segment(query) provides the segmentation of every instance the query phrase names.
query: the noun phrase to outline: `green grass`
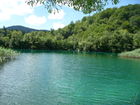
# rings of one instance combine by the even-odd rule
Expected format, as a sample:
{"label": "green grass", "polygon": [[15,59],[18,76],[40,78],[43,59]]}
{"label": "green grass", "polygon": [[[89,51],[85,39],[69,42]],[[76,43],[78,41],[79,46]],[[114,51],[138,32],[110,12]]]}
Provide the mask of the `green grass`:
{"label": "green grass", "polygon": [[137,58],[140,58],[140,49],[136,49],[136,50],[125,52],[120,53],[119,56],[122,57]]}
{"label": "green grass", "polygon": [[0,63],[2,63],[9,60],[13,59],[19,54],[17,52],[11,49],[7,49],[2,47],[0,47]]}

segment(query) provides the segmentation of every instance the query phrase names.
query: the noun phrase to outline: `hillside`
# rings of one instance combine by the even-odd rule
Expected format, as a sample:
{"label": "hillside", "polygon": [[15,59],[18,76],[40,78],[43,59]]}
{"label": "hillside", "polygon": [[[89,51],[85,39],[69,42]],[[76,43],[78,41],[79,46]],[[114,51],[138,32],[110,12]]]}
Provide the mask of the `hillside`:
{"label": "hillside", "polygon": [[40,31],[36,32],[32,32],[23,34],[22,32],[18,31],[0,30],[0,45],[3,46],[13,48],[30,49],[34,49],[65,50],[87,51],[91,51],[112,52],[120,52],[132,50],[138,48],[140,48],[140,4],[135,4],[137,5],[131,5],[125,6],[118,8],[109,8],[99,13],[94,14],[93,16],[85,17],[80,21],[78,21],[75,23],[71,22],[71,24],[61,29],[55,30],[57,31],[53,30],[46,32]]}
{"label": "hillside", "polygon": [[10,26],[6,28],[9,30],[16,30],[21,31],[27,33],[35,31],[46,31],[48,30],[43,30],[33,29],[31,28],[18,25],[14,25],[16,26]]}
{"label": "hillside", "polygon": [[132,5],[124,6],[120,8],[109,8],[99,13],[94,14],[93,16],[85,17],[80,21],[75,22],[77,23],[72,23],[64,28],[59,30],[55,32],[57,33],[61,32],[60,33],[71,42],[77,44],[78,48],[78,49],[86,51],[95,51],[114,52],[118,52],[130,50],[140,47],[140,5],[138,4],[134,5]]}

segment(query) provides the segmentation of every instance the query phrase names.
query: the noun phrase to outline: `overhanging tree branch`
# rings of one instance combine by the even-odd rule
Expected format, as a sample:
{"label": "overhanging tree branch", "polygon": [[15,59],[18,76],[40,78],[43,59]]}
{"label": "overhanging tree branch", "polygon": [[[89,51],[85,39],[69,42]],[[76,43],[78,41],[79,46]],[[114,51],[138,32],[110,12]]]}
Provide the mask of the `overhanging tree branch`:
{"label": "overhanging tree branch", "polygon": [[51,12],[53,8],[57,9],[63,5],[64,5],[74,8],[75,10],[82,11],[84,13],[90,13],[94,11],[99,11],[103,9],[104,7],[105,6],[109,3],[111,2],[112,4],[116,4],[120,1],[118,0],[27,0],[27,4],[31,5],[32,6],[36,5],[37,4],[42,4],[46,7],[49,12]]}

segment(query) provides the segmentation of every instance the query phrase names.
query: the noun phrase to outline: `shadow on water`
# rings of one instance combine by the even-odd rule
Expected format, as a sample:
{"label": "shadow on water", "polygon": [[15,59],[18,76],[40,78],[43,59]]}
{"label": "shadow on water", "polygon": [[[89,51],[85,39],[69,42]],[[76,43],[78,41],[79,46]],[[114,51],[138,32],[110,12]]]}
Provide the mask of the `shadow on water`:
{"label": "shadow on water", "polygon": [[109,57],[113,56],[116,57],[117,55],[117,53],[113,53],[99,52],[83,52],[85,51],[81,52],[73,51],[59,50],[32,50],[28,49],[30,50],[26,49],[27,50],[23,49],[25,50],[21,49],[23,50],[17,50],[18,52],[23,53],[30,53],[35,54],[46,53],[50,54],[48,53],[54,54],[52,53],[57,54],[63,54],[67,55],[71,54],[69,55],[73,54],[85,56],[92,56],[90,55],[97,56],[111,56]]}
{"label": "shadow on water", "polygon": [[132,98],[131,103],[133,105],[140,105],[140,93],[136,93],[134,97]]}
{"label": "shadow on water", "polygon": [[9,62],[3,62],[5,63],[0,63],[0,74],[3,69],[4,65],[8,63]]}
{"label": "shadow on water", "polygon": [[0,74],[3,70],[5,69],[3,69],[5,65],[9,64],[9,63],[14,61],[14,60],[18,58],[13,58],[15,59],[8,60],[2,63],[0,63]]}
{"label": "shadow on water", "polygon": [[[4,65],[8,62],[3,62],[5,63],[0,63],[0,75],[3,71],[3,69]],[[0,97],[2,97],[2,91],[0,89]]]}
{"label": "shadow on water", "polygon": [[[11,62],[15,60],[16,59],[11,59],[13,60],[9,60],[2,63],[0,63],[0,77],[1,75],[4,71],[4,69],[3,69],[5,65],[7,65]],[[0,99],[3,95],[3,93],[0,89]],[[1,80],[0,79],[0,81],[1,81]]]}

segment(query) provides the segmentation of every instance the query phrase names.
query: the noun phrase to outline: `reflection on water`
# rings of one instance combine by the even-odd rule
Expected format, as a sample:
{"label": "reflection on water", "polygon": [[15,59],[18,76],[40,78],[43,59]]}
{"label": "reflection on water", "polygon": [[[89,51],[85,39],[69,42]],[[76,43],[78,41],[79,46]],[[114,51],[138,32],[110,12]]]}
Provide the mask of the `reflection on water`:
{"label": "reflection on water", "polygon": [[35,51],[31,53],[23,53],[19,56],[17,60],[8,63],[3,66],[0,71],[0,105],[134,105],[139,105],[140,101],[140,60],[126,59],[122,58],[118,58],[114,55],[106,54],[90,54],[84,53],[57,52],[59,53],[53,52],[47,52],[42,51],[41,53]]}

